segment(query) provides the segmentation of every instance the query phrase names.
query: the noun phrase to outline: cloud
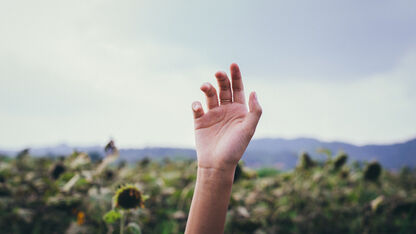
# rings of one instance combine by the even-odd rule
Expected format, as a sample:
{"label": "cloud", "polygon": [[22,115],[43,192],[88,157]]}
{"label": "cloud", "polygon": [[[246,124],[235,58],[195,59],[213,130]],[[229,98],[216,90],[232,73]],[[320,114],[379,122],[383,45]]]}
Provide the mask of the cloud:
{"label": "cloud", "polygon": [[389,141],[412,136],[416,129],[411,127],[415,114],[414,74],[415,52],[411,49],[416,38],[414,27],[415,18],[408,1],[381,1],[337,3],[325,1],[318,5],[308,1],[295,2],[267,1],[260,3],[248,1],[228,2],[211,1],[200,3],[185,1],[120,1],[73,1],[69,2],[47,1],[14,1],[1,4],[0,11],[0,116],[0,146],[17,146],[47,144],[66,142],[77,144],[103,143],[111,136],[125,146],[166,145],[193,146],[192,119],[189,106],[192,101],[205,99],[198,87],[204,81],[214,81],[213,73],[219,69],[226,70],[231,62],[238,62],[241,66],[248,90],[256,90],[266,110],[256,136],[295,136],[308,135],[328,139],[344,139],[356,142]]}
{"label": "cloud", "polygon": [[416,128],[412,123],[416,116],[416,97],[414,93],[416,86],[414,77],[416,73],[413,64],[416,64],[416,52],[412,50],[390,71],[385,72],[358,79],[351,82],[336,83],[330,82],[300,82],[296,80],[291,82],[277,82],[259,85],[252,84],[259,90],[259,96],[263,95],[262,101],[264,106],[265,114],[258,132],[259,136],[274,136],[278,133],[283,136],[290,137],[305,135],[316,137],[328,140],[345,140],[357,143],[389,142],[408,139],[415,136]]}

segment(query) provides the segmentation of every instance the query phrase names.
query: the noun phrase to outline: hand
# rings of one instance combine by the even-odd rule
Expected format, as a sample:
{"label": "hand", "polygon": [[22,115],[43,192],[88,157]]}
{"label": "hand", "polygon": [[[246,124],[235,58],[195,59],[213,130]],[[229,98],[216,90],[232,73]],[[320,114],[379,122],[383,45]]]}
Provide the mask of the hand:
{"label": "hand", "polygon": [[200,87],[206,96],[208,110],[205,114],[200,102],[194,102],[192,106],[194,118],[196,145],[198,164],[200,168],[227,170],[234,170],[238,162],[241,158],[254,133],[262,112],[255,92],[251,93],[249,99],[249,112],[246,106],[245,97],[241,75],[238,65],[234,63],[230,66],[232,86],[226,72],[217,72],[215,75],[217,79],[219,88],[219,101],[216,89],[209,83],[205,83]]}

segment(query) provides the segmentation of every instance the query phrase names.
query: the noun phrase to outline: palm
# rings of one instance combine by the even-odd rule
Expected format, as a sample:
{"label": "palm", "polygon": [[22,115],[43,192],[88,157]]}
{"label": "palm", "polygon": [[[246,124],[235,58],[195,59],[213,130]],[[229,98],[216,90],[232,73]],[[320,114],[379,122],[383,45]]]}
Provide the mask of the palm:
{"label": "palm", "polygon": [[207,96],[208,113],[204,113],[201,106],[198,102],[193,105],[195,120],[195,129],[196,145],[199,166],[210,168],[222,168],[235,165],[239,161],[247,146],[254,132],[261,113],[261,109],[256,99],[255,94],[251,94],[249,104],[250,108],[250,112],[247,111],[240,72],[237,65],[233,64],[231,68],[232,84],[233,92],[231,92],[231,85],[225,73],[219,72],[216,75],[220,89],[220,102],[218,102],[218,98],[214,87],[208,83],[203,85],[201,89]]}

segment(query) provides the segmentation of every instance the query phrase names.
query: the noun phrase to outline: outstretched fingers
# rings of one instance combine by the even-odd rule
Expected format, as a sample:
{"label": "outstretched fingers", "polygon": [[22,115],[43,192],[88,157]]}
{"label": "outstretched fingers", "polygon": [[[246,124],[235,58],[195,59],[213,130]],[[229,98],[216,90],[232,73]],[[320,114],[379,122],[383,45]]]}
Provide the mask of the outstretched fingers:
{"label": "outstretched fingers", "polygon": [[194,118],[195,120],[202,117],[204,115],[204,111],[200,102],[196,101],[192,103],[192,107]]}
{"label": "outstretched fingers", "polygon": [[208,109],[212,109],[219,106],[217,93],[215,88],[214,88],[212,84],[208,83],[204,83],[201,87],[200,89],[204,92],[206,96],[207,104]]}
{"label": "outstretched fingers", "polygon": [[245,99],[244,90],[241,73],[239,67],[236,63],[232,63],[230,67],[232,83],[233,100],[238,103],[245,104]]}
{"label": "outstretched fingers", "polygon": [[219,88],[219,94],[220,104],[223,105],[232,103],[232,94],[230,81],[226,73],[220,71],[215,74],[215,76],[216,76]]}
{"label": "outstretched fingers", "polygon": [[250,129],[252,132],[253,135],[255,130],[255,129],[260,118],[262,114],[262,109],[258,101],[257,96],[255,92],[253,92],[250,94],[249,101],[249,112],[247,115],[246,123],[249,130]]}

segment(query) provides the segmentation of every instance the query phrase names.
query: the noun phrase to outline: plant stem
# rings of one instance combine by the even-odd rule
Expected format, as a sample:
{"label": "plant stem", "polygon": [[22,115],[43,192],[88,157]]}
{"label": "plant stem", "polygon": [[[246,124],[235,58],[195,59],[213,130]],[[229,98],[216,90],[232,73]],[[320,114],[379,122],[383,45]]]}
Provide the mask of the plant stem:
{"label": "plant stem", "polygon": [[124,230],[124,212],[122,211],[119,213],[121,214],[120,221],[120,234],[123,234]]}

